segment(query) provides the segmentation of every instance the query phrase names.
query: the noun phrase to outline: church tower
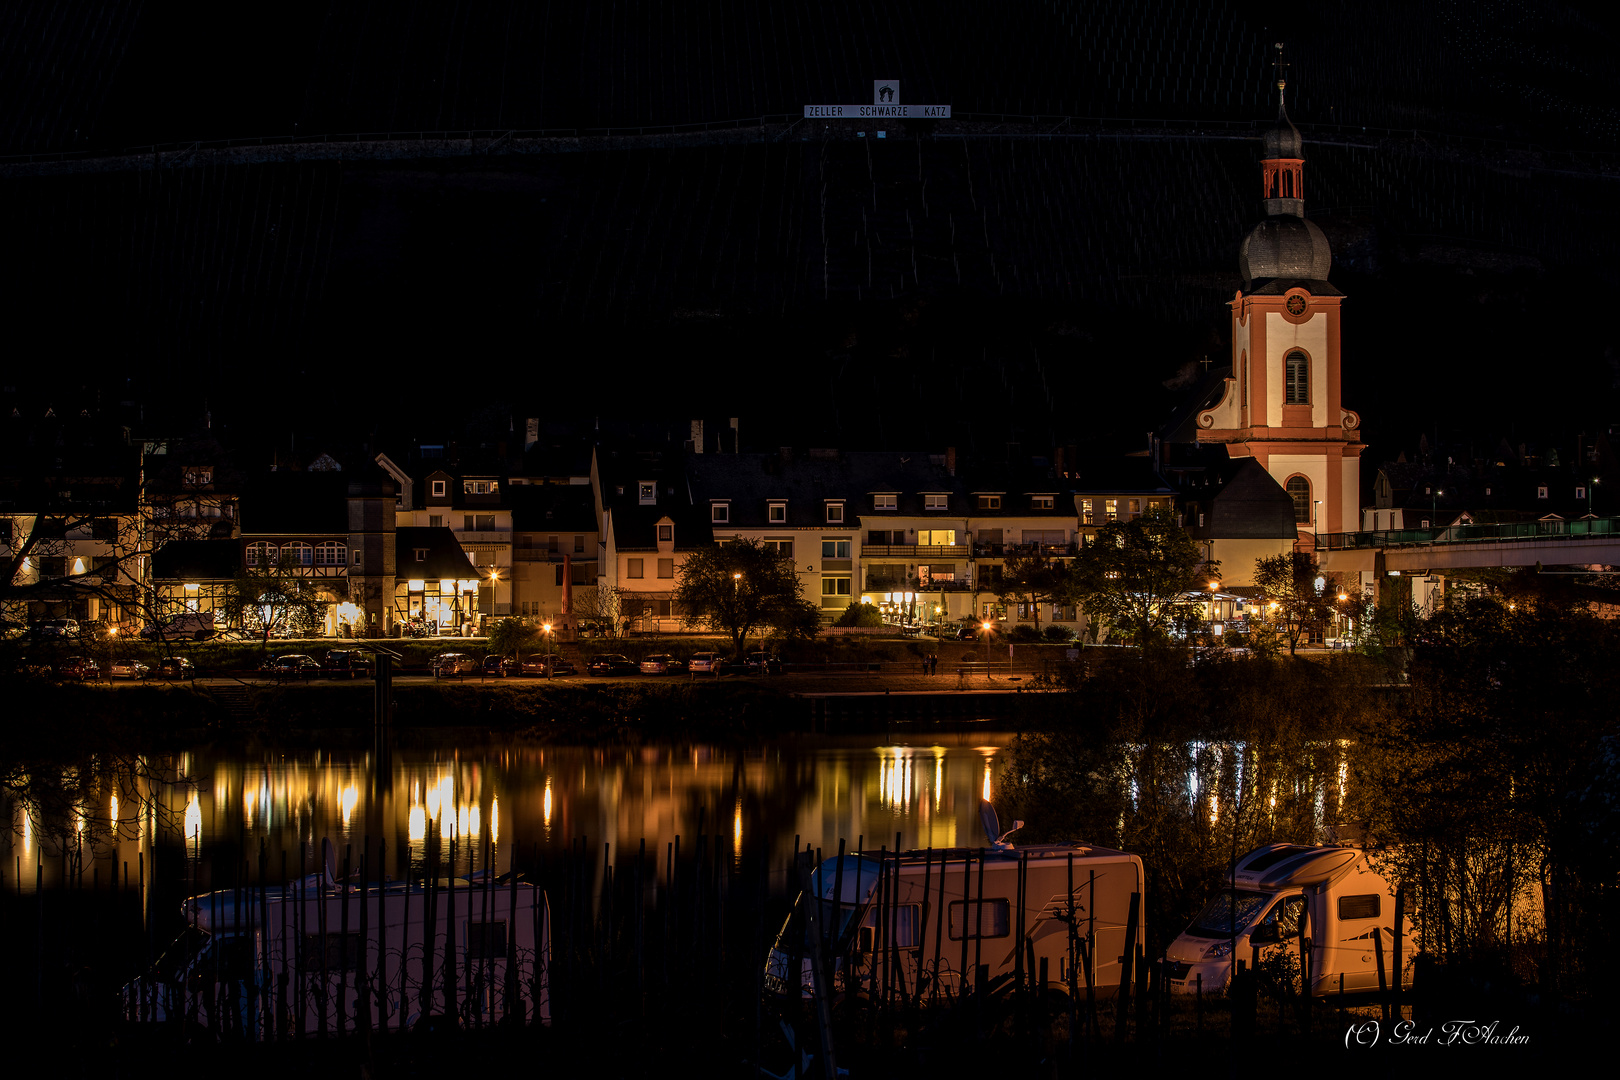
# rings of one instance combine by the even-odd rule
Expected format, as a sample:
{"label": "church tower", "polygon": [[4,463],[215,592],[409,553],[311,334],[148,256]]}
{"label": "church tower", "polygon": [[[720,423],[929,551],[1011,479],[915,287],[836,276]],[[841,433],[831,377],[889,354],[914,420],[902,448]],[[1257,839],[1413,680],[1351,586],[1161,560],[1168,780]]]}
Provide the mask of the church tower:
{"label": "church tower", "polygon": [[1278,76],[1279,108],[1276,122],[1262,133],[1261,182],[1265,218],[1244,237],[1238,255],[1244,284],[1231,301],[1232,366],[1220,399],[1196,415],[1197,441],[1226,444],[1231,457],[1254,457],[1294,499],[1299,548],[1313,550],[1317,534],[1359,529],[1359,416],[1342,405],[1340,334],[1342,293],[1328,282],[1332,253],[1324,233],[1304,216],[1302,139],[1285,111],[1285,80]]}

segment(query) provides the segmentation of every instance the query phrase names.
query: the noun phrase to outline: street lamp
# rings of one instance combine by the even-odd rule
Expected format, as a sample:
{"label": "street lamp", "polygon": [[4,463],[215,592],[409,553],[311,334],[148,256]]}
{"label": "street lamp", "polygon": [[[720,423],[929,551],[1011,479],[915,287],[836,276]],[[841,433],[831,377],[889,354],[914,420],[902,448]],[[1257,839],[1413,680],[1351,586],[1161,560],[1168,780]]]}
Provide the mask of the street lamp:
{"label": "street lamp", "polygon": [[552,628],[551,623],[547,622],[542,625],[542,630],[546,648],[546,656],[545,667],[547,680],[551,679],[555,662],[552,651],[553,641],[551,634]]}

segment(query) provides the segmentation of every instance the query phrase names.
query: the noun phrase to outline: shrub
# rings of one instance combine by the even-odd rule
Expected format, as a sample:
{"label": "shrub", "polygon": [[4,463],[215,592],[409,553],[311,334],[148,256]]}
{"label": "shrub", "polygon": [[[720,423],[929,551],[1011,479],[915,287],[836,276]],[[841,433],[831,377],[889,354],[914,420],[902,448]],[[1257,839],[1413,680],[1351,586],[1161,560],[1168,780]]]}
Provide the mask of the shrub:
{"label": "shrub", "polygon": [[1008,640],[1014,643],[1028,643],[1039,642],[1042,638],[1041,632],[1031,625],[1027,624],[1018,624],[1008,629],[1006,636]]}
{"label": "shrub", "polygon": [[879,627],[883,625],[882,614],[876,606],[866,603],[856,602],[845,609],[834,625],[841,627]]}
{"label": "shrub", "polygon": [[1041,632],[1042,639],[1048,642],[1063,644],[1075,641],[1076,633],[1072,627],[1056,624],[1052,624],[1045,627]]}

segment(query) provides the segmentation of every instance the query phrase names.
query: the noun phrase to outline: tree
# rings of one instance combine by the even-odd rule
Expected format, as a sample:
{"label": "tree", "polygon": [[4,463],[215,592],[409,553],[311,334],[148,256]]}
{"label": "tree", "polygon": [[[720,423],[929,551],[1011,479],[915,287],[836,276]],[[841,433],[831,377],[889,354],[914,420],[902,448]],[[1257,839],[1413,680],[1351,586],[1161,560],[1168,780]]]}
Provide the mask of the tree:
{"label": "tree", "polygon": [[1073,589],[1091,613],[1098,614],[1142,645],[1164,639],[1173,625],[1198,619],[1202,601],[1189,595],[1215,567],[1201,557],[1197,544],[1168,511],[1155,509],[1127,521],[1110,522],[1101,528],[1076,561],[1073,570]]}
{"label": "tree", "polygon": [[1266,599],[1266,617],[1287,640],[1291,656],[1296,654],[1298,645],[1311,627],[1323,625],[1335,613],[1339,586],[1336,576],[1321,574],[1315,554],[1296,550],[1289,553],[1256,559],[1255,582]]}
{"label": "tree", "polygon": [[531,648],[538,635],[537,629],[519,619],[507,618],[497,621],[491,628],[488,645],[492,653],[502,656],[511,656],[521,662],[521,651]]}
{"label": "tree", "polygon": [[576,625],[584,630],[594,630],[598,635],[610,638],[619,638],[624,625],[620,591],[614,586],[600,584],[575,589],[571,614]]}
{"label": "tree", "polygon": [[261,643],[267,647],[271,634],[305,632],[319,622],[325,604],[316,596],[312,580],[300,576],[289,558],[284,556],[274,567],[250,567],[236,576],[224,599],[225,612],[232,622],[244,627],[257,626],[261,635]]}
{"label": "tree", "polygon": [[1070,602],[1076,590],[1073,571],[1069,565],[1040,554],[1025,556],[1015,556],[1007,559],[1003,567],[1000,582],[1000,598],[1003,603],[1022,603],[1031,605],[1034,616],[1035,631],[1039,633],[1039,604]]}
{"label": "tree", "polygon": [[741,539],[691,552],[681,569],[673,599],[683,612],[683,620],[689,625],[704,622],[731,635],[735,652],[740,655],[748,633],[767,627],[786,637],[812,636],[820,626],[820,610],[802,597],[802,585],[793,563],[751,539]]}

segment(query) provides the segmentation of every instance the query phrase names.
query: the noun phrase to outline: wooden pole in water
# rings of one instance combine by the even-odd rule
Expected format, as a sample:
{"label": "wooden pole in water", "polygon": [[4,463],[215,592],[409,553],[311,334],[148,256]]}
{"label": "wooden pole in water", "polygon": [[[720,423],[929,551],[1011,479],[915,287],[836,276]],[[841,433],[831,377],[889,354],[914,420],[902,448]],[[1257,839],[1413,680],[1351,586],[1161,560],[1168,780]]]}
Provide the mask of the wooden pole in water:
{"label": "wooden pole in water", "polygon": [[914,1007],[920,1006],[924,985],[926,934],[931,907],[932,863],[932,848],[930,843],[925,849],[925,869],[923,886],[915,937],[916,970],[917,974],[915,993],[911,1002]]}
{"label": "wooden pole in water", "polygon": [[340,947],[338,951],[339,981],[339,991],[335,1010],[337,1031],[340,1036],[348,1030],[348,1006],[347,1002],[351,961],[349,954],[349,926],[350,894],[349,890],[351,870],[352,844],[347,844],[342,867],[342,876],[337,885],[341,904],[339,935]]}
{"label": "wooden pole in water", "polygon": [[[370,866],[371,839],[368,832],[364,838],[363,849],[359,868],[360,890],[358,945],[355,967],[356,974],[355,981],[358,994],[356,1009],[356,1029],[368,1044],[371,1025],[370,986],[367,961],[370,943],[369,885],[368,878]],[[345,910],[349,900],[345,897]]]}
{"label": "wooden pole in water", "polygon": [[939,902],[936,906],[935,915],[934,950],[932,961],[933,977],[931,984],[931,1003],[937,1005],[942,974],[941,963],[944,932],[944,917],[947,906],[946,893],[946,885],[948,865],[948,851],[942,851],[941,869],[939,876]]}
{"label": "wooden pole in water", "polygon": [[452,825],[450,840],[446,889],[445,950],[443,962],[444,996],[445,1019],[448,1025],[458,1026],[457,984],[456,971],[456,870],[459,837],[456,826]]}

